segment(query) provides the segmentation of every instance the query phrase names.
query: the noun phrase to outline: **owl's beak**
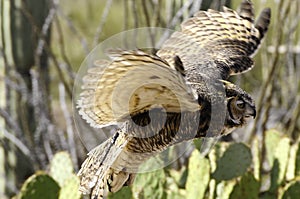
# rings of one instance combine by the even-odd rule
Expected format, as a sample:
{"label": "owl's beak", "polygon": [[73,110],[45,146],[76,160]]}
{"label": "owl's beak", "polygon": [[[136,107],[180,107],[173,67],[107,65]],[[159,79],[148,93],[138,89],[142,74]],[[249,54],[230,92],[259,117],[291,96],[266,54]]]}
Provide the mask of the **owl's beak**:
{"label": "owl's beak", "polygon": [[248,105],[246,109],[246,111],[245,116],[248,117],[252,116],[254,120],[256,116],[256,110],[255,106]]}
{"label": "owl's beak", "polygon": [[253,111],[253,113],[252,114],[254,120],[256,116],[256,110],[254,106]]}

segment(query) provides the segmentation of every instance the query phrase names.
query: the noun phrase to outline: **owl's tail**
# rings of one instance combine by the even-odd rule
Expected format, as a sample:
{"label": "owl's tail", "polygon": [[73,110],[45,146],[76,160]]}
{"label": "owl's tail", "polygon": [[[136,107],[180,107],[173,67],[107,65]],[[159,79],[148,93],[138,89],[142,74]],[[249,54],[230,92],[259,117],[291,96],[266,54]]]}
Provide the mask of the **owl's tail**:
{"label": "owl's tail", "polygon": [[112,137],[103,143],[92,150],[88,154],[88,158],[84,161],[78,174],[80,178],[80,191],[84,194],[90,194],[92,199],[100,199],[105,198],[108,192],[116,192],[124,186],[129,185],[134,181],[135,174],[129,173],[119,169],[120,167],[117,166],[118,158],[122,151],[124,147],[130,139],[129,136],[119,131]]}

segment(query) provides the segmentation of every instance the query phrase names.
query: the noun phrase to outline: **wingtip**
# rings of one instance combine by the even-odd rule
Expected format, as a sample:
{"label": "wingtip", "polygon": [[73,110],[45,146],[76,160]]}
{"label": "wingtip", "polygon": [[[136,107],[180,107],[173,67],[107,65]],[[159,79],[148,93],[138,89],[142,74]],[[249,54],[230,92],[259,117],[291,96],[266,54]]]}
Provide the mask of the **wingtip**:
{"label": "wingtip", "polygon": [[258,29],[261,35],[261,39],[267,31],[270,23],[271,15],[271,9],[269,8],[265,8],[260,14],[257,20],[256,19],[255,28],[257,28]]}
{"label": "wingtip", "polygon": [[248,0],[244,0],[240,5],[238,11],[238,13],[242,18],[247,20],[251,22],[252,24],[254,21],[254,10],[252,2]]}
{"label": "wingtip", "polygon": [[271,8],[267,7],[268,8],[264,8],[261,14],[262,14],[270,20],[271,18]]}

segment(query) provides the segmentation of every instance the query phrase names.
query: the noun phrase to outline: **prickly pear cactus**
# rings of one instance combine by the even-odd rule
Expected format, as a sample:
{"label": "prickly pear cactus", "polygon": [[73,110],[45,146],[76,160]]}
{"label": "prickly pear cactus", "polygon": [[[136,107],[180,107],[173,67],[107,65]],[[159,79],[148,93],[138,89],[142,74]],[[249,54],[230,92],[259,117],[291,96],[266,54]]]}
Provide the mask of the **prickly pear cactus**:
{"label": "prickly pear cactus", "polygon": [[286,181],[292,181],[295,177],[297,173],[297,158],[300,158],[300,157],[297,157],[297,152],[299,148],[299,142],[296,142],[290,146],[289,159],[287,165],[285,179],[286,177]]}
{"label": "prickly pear cactus", "polygon": [[295,174],[296,176],[300,176],[300,142],[298,139],[298,146],[296,154],[296,158],[295,163],[296,161],[295,166]]}
{"label": "prickly pear cactus", "polygon": [[273,165],[275,157],[275,152],[279,142],[280,142],[281,137],[279,132],[273,129],[272,129],[265,132],[265,144],[267,156],[266,157],[271,168]]}
{"label": "prickly pear cactus", "polygon": [[217,161],[217,167],[213,174],[212,173],[212,177],[218,181],[227,180],[233,179],[233,178],[241,176],[245,173],[251,164],[252,160],[252,157],[250,149],[245,145],[241,143],[236,143],[231,145],[230,145],[224,153],[222,157]]}
{"label": "prickly pear cactus", "polygon": [[27,179],[23,185],[19,194],[19,199],[39,199],[43,198],[52,199],[57,199],[58,197],[60,188],[58,184],[52,177],[47,174],[42,172],[38,172]]}
{"label": "prickly pear cactus", "polygon": [[59,199],[80,199],[81,197],[81,193],[77,190],[79,190],[79,178],[74,173],[69,179],[65,181],[64,186],[62,186],[60,191],[59,194]]}
{"label": "prickly pear cactus", "polygon": [[194,150],[189,160],[188,172],[188,176],[186,184],[187,198],[192,199],[199,199],[204,198],[205,191],[209,183],[210,177],[210,167],[209,160],[201,156],[199,151],[198,150]]}
{"label": "prickly pear cactus", "polygon": [[282,199],[294,199],[299,198],[300,194],[300,181],[295,181],[297,182],[293,182],[288,185],[284,193],[283,194]]}
{"label": "prickly pear cactus", "polygon": [[252,152],[253,160],[253,172],[255,179],[260,180],[260,168],[261,170],[260,165],[261,167],[260,153],[261,149],[260,151],[259,141],[257,136],[255,136],[253,140],[251,148]]}
{"label": "prickly pear cactus", "polygon": [[281,133],[277,131],[272,129],[265,132],[266,137],[265,140],[265,145],[267,154],[267,158],[268,162],[272,169],[271,170],[271,181],[270,190],[269,188],[270,193],[276,193],[278,190],[278,188],[285,178],[287,165],[289,161],[290,149],[290,139],[286,137],[284,137]]}
{"label": "prickly pear cactus", "polygon": [[122,199],[133,198],[131,188],[129,187],[123,187],[121,190],[115,193],[110,193],[108,197],[110,199]]}
{"label": "prickly pear cactus", "polygon": [[259,195],[260,188],[260,184],[259,181],[256,180],[254,176],[251,172],[247,172],[235,186],[229,197],[231,199],[237,199],[241,198],[246,199],[257,199]]}
{"label": "prickly pear cactus", "polygon": [[50,174],[56,182],[57,181],[61,188],[62,187],[63,187],[66,180],[67,180],[73,176],[74,170],[70,156],[67,152],[57,152],[51,161],[50,166]]}
{"label": "prickly pear cactus", "polygon": [[219,182],[216,187],[216,197],[212,197],[213,199],[217,198],[218,199],[226,199],[224,198],[228,199],[236,184],[236,180],[234,179],[230,180],[228,180]]}
{"label": "prickly pear cactus", "polygon": [[187,180],[188,170],[184,165],[180,170],[170,169],[169,172],[170,177],[172,180],[178,187],[183,188],[184,188]]}
{"label": "prickly pear cactus", "polygon": [[134,197],[136,198],[143,199],[152,198],[159,199],[163,198],[164,194],[164,188],[166,177],[164,170],[161,169],[156,171],[148,173],[142,173],[137,175],[134,183],[132,187],[133,193],[135,194]]}
{"label": "prickly pear cactus", "polygon": [[271,184],[270,191],[273,192],[274,192],[283,181],[285,176],[286,170],[287,165],[289,156],[290,148],[289,140],[287,137],[283,137],[278,143],[277,147],[274,152],[274,159],[273,166],[271,172]]}

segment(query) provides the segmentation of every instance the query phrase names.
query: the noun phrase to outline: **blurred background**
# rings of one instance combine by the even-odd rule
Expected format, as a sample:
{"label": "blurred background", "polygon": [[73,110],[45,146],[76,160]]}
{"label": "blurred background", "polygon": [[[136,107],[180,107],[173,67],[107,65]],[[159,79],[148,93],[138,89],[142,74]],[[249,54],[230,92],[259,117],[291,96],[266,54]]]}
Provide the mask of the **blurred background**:
{"label": "blurred background", "polygon": [[[241,1],[237,0],[114,0],[38,0],[0,0],[0,27],[0,173],[0,198],[11,198],[17,194],[21,198],[26,198],[25,194],[29,184],[38,177],[48,177],[55,180],[49,187],[58,185],[56,190],[63,194],[62,187],[66,186],[66,182],[56,179],[53,170],[60,170],[51,164],[57,152],[66,151],[60,158],[55,159],[63,165],[68,164],[77,187],[79,180],[74,177],[89,150],[96,143],[83,143],[75,127],[72,105],[72,93],[76,73],[85,57],[99,43],[119,32],[140,27],[159,27],[179,30],[181,22],[190,17],[199,10],[215,9],[220,11],[225,6],[236,9]],[[221,139],[210,155],[202,159],[196,155],[201,141],[196,141],[194,150],[189,152],[179,161],[162,170],[139,176],[132,188],[125,188],[123,192],[109,196],[113,198],[242,198],[296,198],[300,188],[300,149],[299,145],[300,109],[299,79],[300,75],[300,0],[253,0],[256,16],[264,7],[270,7],[272,11],[272,18],[269,30],[259,52],[254,56],[255,66],[251,72],[229,79],[252,95],[256,102],[257,116],[255,120],[245,127]],[[98,130],[86,129],[87,136],[96,137],[99,144],[103,139]],[[245,165],[237,165],[245,170],[239,171],[228,157],[237,157],[237,162]],[[232,177],[223,177],[229,170],[220,170],[222,166],[232,169]],[[234,151],[242,151],[250,155],[235,154]],[[47,198],[58,198],[58,194],[54,195]],[[255,192],[251,195],[248,189]],[[42,175],[36,171],[43,171]],[[77,195],[71,198],[81,197]]]}

